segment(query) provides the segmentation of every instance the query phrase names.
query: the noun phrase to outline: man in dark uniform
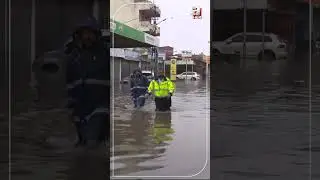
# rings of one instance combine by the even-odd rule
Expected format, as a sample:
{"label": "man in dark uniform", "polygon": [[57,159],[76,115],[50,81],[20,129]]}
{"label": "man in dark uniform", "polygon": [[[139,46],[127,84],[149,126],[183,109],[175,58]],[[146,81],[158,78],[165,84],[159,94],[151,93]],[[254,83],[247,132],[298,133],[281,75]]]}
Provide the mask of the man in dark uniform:
{"label": "man in dark uniform", "polygon": [[136,108],[143,107],[145,104],[145,97],[147,93],[148,85],[149,84],[148,80],[142,73],[140,69],[136,69],[131,76],[130,82],[131,92],[131,96],[133,100],[135,109]]}
{"label": "man in dark uniform", "polygon": [[110,126],[108,109],[110,104],[110,64],[109,60],[110,56],[108,47],[101,37],[101,32],[94,18],[88,18],[86,22],[78,26],[73,34],[73,39],[71,43],[67,45],[66,54],[68,54],[66,73],[66,78],[68,87],[68,95],[70,99],[68,106],[71,109],[78,136],[78,141],[76,145],[90,146],[95,146],[100,144],[106,140],[109,135],[109,128]]}

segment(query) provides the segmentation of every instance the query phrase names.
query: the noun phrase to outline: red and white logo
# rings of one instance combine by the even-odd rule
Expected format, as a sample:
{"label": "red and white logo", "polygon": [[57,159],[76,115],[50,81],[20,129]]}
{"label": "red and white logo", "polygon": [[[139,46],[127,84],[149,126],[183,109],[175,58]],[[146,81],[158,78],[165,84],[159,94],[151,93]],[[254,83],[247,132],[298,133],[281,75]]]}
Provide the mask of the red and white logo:
{"label": "red and white logo", "polygon": [[202,8],[198,7],[193,7],[192,9],[192,13],[193,19],[201,19],[202,17]]}

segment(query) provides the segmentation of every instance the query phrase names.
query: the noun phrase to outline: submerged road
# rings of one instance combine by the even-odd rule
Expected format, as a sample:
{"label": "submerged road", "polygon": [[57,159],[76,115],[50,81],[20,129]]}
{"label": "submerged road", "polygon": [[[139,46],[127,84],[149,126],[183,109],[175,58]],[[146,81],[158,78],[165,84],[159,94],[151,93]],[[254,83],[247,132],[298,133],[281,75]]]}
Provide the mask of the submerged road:
{"label": "submerged road", "polygon": [[[200,81],[186,83],[181,81],[176,84],[177,89],[173,99],[172,112],[155,113],[153,101],[149,99],[148,104],[145,108],[137,111],[133,109],[128,95],[129,89],[128,85],[122,85],[116,88],[114,115],[114,157],[111,157],[111,171],[116,176],[181,176],[185,179],[198,173],[195,179],[202,177],[209,177],[210,167],[206,160],[209,159],[208,139],[209,131],[209,90],[206,86],[206,82]],[[18,114],[12,118],[12,137],[11,162],[12,180],[55,180],[59,179],[78,180],[85,180],[92,179],[103,180],[109,178],[110,169],[107,168],[109,163],[109,155],[105,147],[90,152],[80,148],[74,148],[72,144],[76,141],[75,131],[68,113],[63,107],[64,103],[44,106],[45,104],[34,103],[29,105],[28,112]],[[3,149],[1,155],[2,160],[0,173],[3,177],[7,177],[8,168],[7,155],[8,150]],[[1,120],[0,123],[2,144],[7,144],[8,134],[8,121]]]}
{"label": "submerged road", "polygon": [[140,110],[133,110],[128,93],[128,87],[122,86],[121,92],[115,102],[114,119],[114,157],[112,157],[111,167],[115,176],[154,176],[179,176],[186,179],[190,176],[196,176],[193,178],[209,177],[209,153],[209,90],[206,86],[206,81],[178,81],[176,84],[176,94],[172,97],[173,105],[171,112],[154,112],[155,107],[152,99],[148,100],[148,105]]}
{"label": "submerged road", "polygon": [[[312,70],[312,89],[309,88],[309,69],[308,58],[295,60],[268,62],[255,62],[244,71],[235,66],[229,65],[220,65],[212,76],[211,89],[216,89],[212,92],[211,107],[211,179],[220,180],[246,180],[250,179],[277,180],[289,179],[294,180],[309,179],[312,172],[312,179],[320,179],[320,175],[317,170],[320,164],[319,125],[320,84],[319,61],[319,57],[314,57]],[[312,104],[312,116],[309,112]],[[312,148],[309,147],[312,142]]]}

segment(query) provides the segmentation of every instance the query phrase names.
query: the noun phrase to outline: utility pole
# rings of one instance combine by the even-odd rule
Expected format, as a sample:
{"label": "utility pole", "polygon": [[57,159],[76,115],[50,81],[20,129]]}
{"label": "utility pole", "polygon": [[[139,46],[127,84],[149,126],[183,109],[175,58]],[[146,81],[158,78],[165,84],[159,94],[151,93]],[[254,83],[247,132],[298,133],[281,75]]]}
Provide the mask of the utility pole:
{"label": "utility pole", "polygon": [[[157,77],[158,75],[158,54],[156,46],[152,46],[154,47],[151,47],[152,57],[154,65],[153,69],[154,73],[154,76]],[[152,24],[155,26],[157,25],[156,16],[156,10],[155,1],[153,0],[154,10],[154,16]]]}
{"label": "utility pole", "polygon": [[246,51],[247,47],[246,46],[246,41],[247,25],[247,0],[242,0],[243,2],[243,51],[242,55],[243,54],[241,66],[244,67],[245,67],[246,61],[246,54],[247,56]]}
{"label": "utility pole", "polygon": [[265,36],[266,22],[266,11],[267,10],[263,9],[262,16],[262,55],[261,57],[263,61],[265,59],[263,59],[264,57],[265,43]]}

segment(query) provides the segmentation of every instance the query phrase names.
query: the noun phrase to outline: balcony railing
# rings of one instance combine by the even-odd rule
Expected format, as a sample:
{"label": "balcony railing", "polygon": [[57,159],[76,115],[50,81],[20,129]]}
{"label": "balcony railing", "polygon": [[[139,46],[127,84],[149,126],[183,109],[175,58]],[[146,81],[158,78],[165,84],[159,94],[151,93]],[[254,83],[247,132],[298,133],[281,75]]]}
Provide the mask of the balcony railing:
{"label": "balcony railing", "polygon": [[145,32],[151,35],[156,36],[160,36],[160,27],[154,24],[150,24],[152,23],[149,21],[140,21],[140,30]]}
{"label": "balcony railing", "polygon": [[144,14],[142,15],[148,18],[149,19],[153,17],[159,17],[161,16],[161,12],[160,8],[156,5],[150,2],[151,3],[145,4],[138,5],[140,6],[139,14],[140,13]]}

